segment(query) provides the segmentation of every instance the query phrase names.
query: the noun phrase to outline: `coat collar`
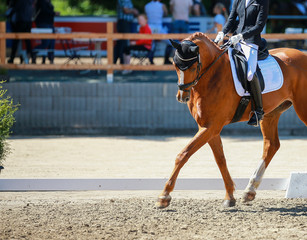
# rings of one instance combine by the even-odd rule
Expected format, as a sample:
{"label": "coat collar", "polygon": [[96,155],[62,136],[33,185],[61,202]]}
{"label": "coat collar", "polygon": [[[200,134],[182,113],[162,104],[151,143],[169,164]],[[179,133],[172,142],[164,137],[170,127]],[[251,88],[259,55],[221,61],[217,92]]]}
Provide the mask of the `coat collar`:
{"label": "coat collar", "polygon": [[[247,7],[245,8],[248,8],[252,3],[256,2],[256,0],[250,0]],[[244,2],[245,2],[245,1],[244,0]]]}

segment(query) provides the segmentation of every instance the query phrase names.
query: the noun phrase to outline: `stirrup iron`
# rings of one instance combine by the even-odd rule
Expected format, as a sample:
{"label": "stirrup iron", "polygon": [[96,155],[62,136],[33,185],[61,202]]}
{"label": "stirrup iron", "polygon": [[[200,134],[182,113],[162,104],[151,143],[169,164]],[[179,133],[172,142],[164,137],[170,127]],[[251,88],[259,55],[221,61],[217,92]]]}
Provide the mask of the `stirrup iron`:
{"label": "stirrup iron", "polygon": [[[263,114],[265,113],[261,112],[254,111],[250,112],[249,120],[247,124],[252,126],[257,127],[260,125],[260,122],[263,118]],[[253,114],[252,116],[250,115]],[[260,119],[259,117],[260,115]]]}

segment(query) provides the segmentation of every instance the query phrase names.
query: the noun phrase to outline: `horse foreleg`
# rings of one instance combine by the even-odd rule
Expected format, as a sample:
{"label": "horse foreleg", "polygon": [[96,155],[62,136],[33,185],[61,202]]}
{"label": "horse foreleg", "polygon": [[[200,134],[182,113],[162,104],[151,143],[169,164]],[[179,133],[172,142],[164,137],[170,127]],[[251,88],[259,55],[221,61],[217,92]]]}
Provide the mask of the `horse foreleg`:
{"label": "horse foreleg", "polygon": [[222,175],[223,180],[225,185],[226,193],[225,197],[224,206],[228,207],[235,206],[236,201],[233,195],[234,190],[235,188],[234,183],[229,173],[227,166],[226,161],[223,150],[223,147],[220,135],[218,135],[212,139],[208,142],[212,150],[217,164]]}
{"label": "horse foreleg", "polygon": [[258,167],[255,171],[251,177],[247,186],[244,192],[242,202],[246,202],[254,200],[256,194],[256,190],[259,186],[262,180],[263,175],[271,160],[280,147],[278,132],[278,124],[279,118],[284,109],[282,105],[281,106],[269,114],[265,116],[261,124],[261,129],[263,136],[264,143],[263,148],[263,154],[262,159]]}
{"label": "horse foreleg", "polygon": [[209,129],[204,128],[200,128],[196,135],[193,138],[188,144],[177,156],[175,162],[175,166],[172,173],[170,178],[169,179],[166,183],[164,188],[158,199],[158,201],[155,205],[159,208],[164,208],[168,206],[169,206],[171,199],[170,192],[173,191],[180,170],[188,160],[190,157],[192,155],[200,148],[205,144],[215,135],[213,131],[208,128]]}

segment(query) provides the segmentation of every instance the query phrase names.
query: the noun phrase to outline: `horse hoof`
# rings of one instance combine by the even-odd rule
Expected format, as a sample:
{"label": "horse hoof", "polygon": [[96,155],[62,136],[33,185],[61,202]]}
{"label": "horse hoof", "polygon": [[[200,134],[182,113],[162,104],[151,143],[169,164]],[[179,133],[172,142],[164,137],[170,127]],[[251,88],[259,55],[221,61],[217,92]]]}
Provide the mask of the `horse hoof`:
{"label": "horse hoof", "polygon": [[244,192],[242,200],[242,202],[246,202],[244,203],[252,201],[255,199],[256,192],[252,191],[248,191],[250,192]]}
{"label": "horse hoof", "polygon": [[226,207],[234,207],[236,204],[236,200],[234,199],[230,199],[232,200],[226,200],[223,202],[223,206]]}
{"label": "horse hoof", "polygon": [[160,209],[161,209],[165,208],[169,206],[171,200],[171,196],[169,195],[165,196],[159,196],[158,201],[156,203],[156,207]]}

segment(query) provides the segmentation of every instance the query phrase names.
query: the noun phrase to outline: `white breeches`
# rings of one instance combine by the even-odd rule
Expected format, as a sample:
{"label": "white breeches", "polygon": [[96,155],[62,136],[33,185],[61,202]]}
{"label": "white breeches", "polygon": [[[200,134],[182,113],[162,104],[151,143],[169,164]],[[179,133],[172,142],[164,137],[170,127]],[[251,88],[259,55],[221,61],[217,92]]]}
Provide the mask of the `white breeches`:
{"label": "white breeches", "polygon": [[243,44],[239,43],[235,46],[238,50],[242,50],[246,58],[248,63],[248,67],[247,76],[248,81],[251,81],[253,78],[254,74],[256,71],[257,64],[258,58],[258,46],[254,44],[244,42],[242,40]]}

